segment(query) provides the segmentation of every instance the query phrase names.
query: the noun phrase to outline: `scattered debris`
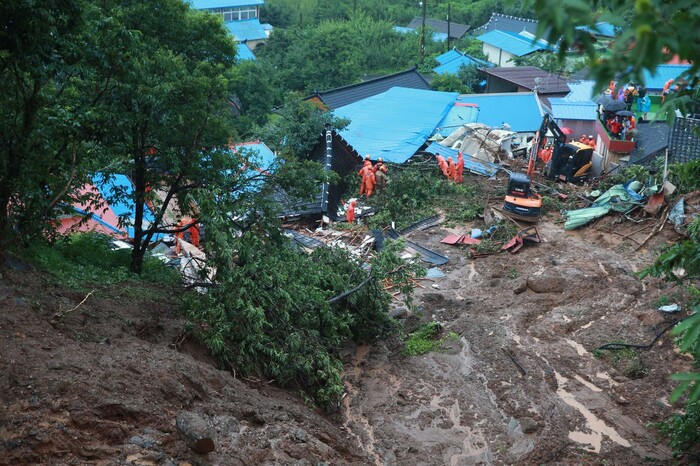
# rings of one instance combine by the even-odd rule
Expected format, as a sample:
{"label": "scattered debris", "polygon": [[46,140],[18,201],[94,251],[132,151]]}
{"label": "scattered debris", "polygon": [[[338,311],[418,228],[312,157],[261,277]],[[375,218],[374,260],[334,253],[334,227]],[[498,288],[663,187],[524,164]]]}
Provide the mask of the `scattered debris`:
{"label": "scattered debris", "polygon": [[514,253],[518,251],[523,246],[525,242],[540,243],[541,239],[535,226],[531,226],[519,231],[511,240],[504,244],[501,250],[509,250],[509,252]]}
{"label": "scattered debris", "polygon": [[670,304],[672,305],[667,305],[661,306],[657,309],[660,311],[668,313],[673,313],[681,311],[681,306],[677,304]]}

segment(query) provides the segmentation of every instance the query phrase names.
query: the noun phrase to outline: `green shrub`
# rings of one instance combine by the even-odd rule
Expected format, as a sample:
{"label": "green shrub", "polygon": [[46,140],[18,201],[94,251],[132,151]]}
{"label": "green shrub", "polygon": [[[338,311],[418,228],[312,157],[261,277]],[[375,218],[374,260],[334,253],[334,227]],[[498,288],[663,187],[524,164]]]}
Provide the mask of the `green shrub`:
{"label": "green shrub", "polygon": [[666,420],[655,424],[661,434],[670,439],[670,445],[673,449],[676,456],[680,456],[685,452],[693,452],[697,453],[700,446],[700,401],[688,403],[684,414],[675,414]]}
{"label": "green shrub", "polygon": [[[247,233],[238,239],[234,262],[228,261],[228,269],[218,268],[217,286],[204,295],[191,295],[185,299],[185,311],[194,335],[207,346],[225,367],[233,367],[239,373],[267,378],[282,386],[295,389],[321,407],[330,410],[336,407],[344,388],[340,375],[342,363],[336,350],[348,341],[363,342],[385,337],[398,328],[388,311],[392,296],[384,290],[383,279],[389,275],[397,289],[409,293],[412,289],[411,277],[425,272],[419,264],[402,260],[398,254],[404,247],[399,243],[388,241],[383,249],[371,262],[371,276],[363,267],[363,263],[345,250],[336,248],[319,248],[309,255],[303,254],[282,239],[266,238]],[[357,291],[334,303],[328,300],[362,284]]]}
{"label": "green shrub", "polygon": [[411,333],[405,343],[403,351],[404,355],[415,356],[425,354],[432,351],[436,351],[440,349],[445,341],[449,339],[459,339],[458,335],[452,331],[443,337],[439,338],[442,328],[439,323],[432,321],[425,324],[413,333]]}

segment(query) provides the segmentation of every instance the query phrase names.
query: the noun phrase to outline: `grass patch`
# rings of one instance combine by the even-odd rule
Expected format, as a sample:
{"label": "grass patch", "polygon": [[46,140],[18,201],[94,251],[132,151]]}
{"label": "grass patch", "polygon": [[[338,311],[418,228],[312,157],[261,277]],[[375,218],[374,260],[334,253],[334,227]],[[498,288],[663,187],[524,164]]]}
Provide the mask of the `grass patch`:
{"label": "grass patch", "polygon": [[428,353],[428,352],[441,350],[444,342],[448,340],[456,340],[460,337],[454,332],[450,332],[440,338],[442,327],[439,323],[433,321],[423,325],[417,330],[410,334],[404,345],[403,354],[410,356],[416,356]]}
{"label": "grass patch", "polygon": [[[626,347],[618,350],[594,350],[593,355],[598,358],[608,362],[625,376],[630,379],[640,379],[649,374],[649,367],[646,362],[635,349]],[[621,341],[614,341],[613,343],[626,343]]]}
{"label": "grass patch", "polygon": [[180,282],[179,272],[167,267],[158,258],[148,257],[144,261],[142,274],[140,276],[130,271],[130,250],[112,250],[109,243],[110,238],[104,235],[93,233],[81,233],[60,238],[55,242],[37,241],[24,250],[22,256],[30,262],[38,269],[50,275],[58,285],[78,290],[85,291],[93,285],[113,285],[130,281],[135,285],[140,282],[156,283],[174,285]]}

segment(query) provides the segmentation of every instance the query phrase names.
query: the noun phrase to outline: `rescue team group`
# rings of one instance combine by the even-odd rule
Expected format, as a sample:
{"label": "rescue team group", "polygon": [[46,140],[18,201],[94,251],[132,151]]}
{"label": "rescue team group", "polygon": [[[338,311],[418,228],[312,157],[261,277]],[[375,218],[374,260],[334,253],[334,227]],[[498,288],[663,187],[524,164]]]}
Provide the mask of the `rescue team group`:
{"label": "rescue team group", "polygon": [[[359,170],[358,175],[361,179],[360,190],[360,196],[370,197],[375,189],[382,190],[386,186],[388,170],[381,157],[377,161],[373,166],[369,155],[364,158],[363,167]],[[437,155],[436,157],[440,170],[445,177],[455,182],[463,182],[464,159],[463,154],[459,152],[456,164],[450,156],[446,160],[442,155]],[[346,222],[353,223],[355,219],[355,211],[357,204],[357,199],[351,199],[348,203],[344,203],[346,214]]]}

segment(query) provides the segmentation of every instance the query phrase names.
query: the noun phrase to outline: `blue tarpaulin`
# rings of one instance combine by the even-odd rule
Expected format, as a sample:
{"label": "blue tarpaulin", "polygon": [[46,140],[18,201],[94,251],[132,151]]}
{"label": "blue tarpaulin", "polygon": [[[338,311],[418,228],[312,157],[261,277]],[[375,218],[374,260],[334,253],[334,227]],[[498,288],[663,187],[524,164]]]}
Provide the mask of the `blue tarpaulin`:
{"label": "blue tarpaulin", "polygon": [[[465,164],[464,168],[468,171],[477,174],[483,175],[489,177],[494,176],[500,167],[496,164],[484,161],[463,153]],[[441,155],[444,157],[452,157],[455,162],[456,162],[458,155],[458,151],[449,147],[443,146],[433,141],[425,150],[427,152]]]}
{"label": "blue tarpaulin", "polygon": [[454,93],[394,87],[385,92],[339,108],[334,111],[334,116],[351,119],[349,126],[340,132],[345,141],[362,156],[368,155],[374,160],[380,157],[385,161],[395,163],[404,163],[420,149],[450,110],[459,94]]}

